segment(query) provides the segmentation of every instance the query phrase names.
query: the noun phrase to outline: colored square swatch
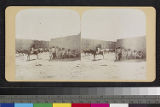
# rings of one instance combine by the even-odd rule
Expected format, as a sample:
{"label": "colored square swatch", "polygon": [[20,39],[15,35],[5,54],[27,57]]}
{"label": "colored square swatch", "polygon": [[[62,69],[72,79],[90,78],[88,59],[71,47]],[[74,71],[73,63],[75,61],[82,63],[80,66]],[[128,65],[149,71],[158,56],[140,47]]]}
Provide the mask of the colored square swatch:
{"label": "colored square swatch", "polygon": [[160,104],[148,104],[148,106],[146,107],[160,107]]}
{"label": "colored square swatch", "polygon": [[53,103],[53,107],[71,107],[71,103]]}
{"label": "colored square swatch", "polygon": [[91,104],[91,107],[109,107],[109,104]]}
{"label": "colored square swatch", "polygon": [[37,103],[36,105],[35,103],[33,107],[52,107],[52,103]]}
{"label": "colored square swatch", "polygon": [[33,107],[33,104],[31,103],[16,103],[15,102],[14,107]]}
{"label": "colored square swatch", "polygon": [[127,104],[110,104],[110,107],[129,107],[129,105]]}
{"label": "colored square swatch", "polygon": [[129,107],[148,107],[148,105],[146,104],[129,104]]}
{"label": "colored square swatch", "polygon": [[87,104],[83,103],[85,104],[79,103],[74,103],[73,102],[72,107],[90,107],[92,105],[85,103]]}
{"label": "colored square swatch", "polygon": [[0,107],[14,107],[14,104],[12,103],[0,103]]}

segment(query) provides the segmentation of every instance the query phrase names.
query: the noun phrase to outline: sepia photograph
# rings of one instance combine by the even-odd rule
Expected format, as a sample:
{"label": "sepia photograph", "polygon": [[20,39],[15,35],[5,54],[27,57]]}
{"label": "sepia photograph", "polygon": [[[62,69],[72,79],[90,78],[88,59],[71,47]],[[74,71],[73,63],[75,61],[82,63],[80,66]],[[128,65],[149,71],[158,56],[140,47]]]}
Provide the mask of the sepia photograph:
{"label": "sepia photograph", "polygon": [[31,9],[27,10],[21,11],[17,14],[16,19],[16,79],[20,80],[24,80],[28,79],[32,80],[41,79],[43,80],[48,79],[67,79],[72,78],[68,76],[68,74],[77,72],[78,68],[80,65],[80,19],[79,15],[75,12],[71,10],[63,9]]}
{"label": "sepia photograph", "polygon": [[10,7],[6,9],[6,31],[6,70],[5,72],[6,80],[11,81],[39,81],[46,82],[44,81],[59,82],[153,82],[156,76],[155,65],[155,10],[150,7],[84,7],[76,7],[78,6],[68,7],[63,6],[57,7],[52,6],[50,7],[26,7],[24,6],[20,7],[14,6],[16,7]]}
{"label": "sepia photograph", "polygon": [[[131,9],[95,9],[91,10],[85,11],[82,17],[82,22],[81,30],[82,38],[81,47],[82,45],[81,65],[82,71],[86,73],[88,75],[90,72],[92,75],[90,78],[97,80],[145,80],[146,78],[146,18],[145,14],[141,10]],[[88,79],[89,77],[85,78]]]}

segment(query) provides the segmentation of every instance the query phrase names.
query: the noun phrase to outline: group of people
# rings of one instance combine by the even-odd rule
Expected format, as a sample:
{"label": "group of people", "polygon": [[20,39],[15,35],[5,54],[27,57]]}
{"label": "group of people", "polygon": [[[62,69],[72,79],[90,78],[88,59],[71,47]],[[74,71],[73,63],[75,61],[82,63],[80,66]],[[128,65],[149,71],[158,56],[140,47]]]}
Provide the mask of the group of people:
{"label": "group of people", "polygon": [[123,49],[125,48],[123,48],[119,47],[115,49],[115,60],[118,61],[123,60],[136,59],[144,59],[145,55],[143,51],[139,50]]}
{"label": "group of people", "polygon": [[74,50],[68,49],[56,47],[52,46],[54,47],[49,48],[49,58],[50,60],[59,59],[69,58],[73,58],[80,57],[80,53],[77,48],[77,50]]}
{"label": "group of people", "polygon": [[27,51],[26,50],[30,52],[31,54],[35,52],[33,51],[37,51],[38,53],[49,52],[49,49],[47,48],[36,48],[32,47],[28,49],[23,49],[21,48],[16,50],[16,54],[22,55],[20,54],[24,55],[26,53],[23,51]]}
{"label": "group of people", "polygon": [[139,50],[126,49],[119,47],[118,47],[114,49],[106,49],[96,48],[96,50],[86,49],[85,48],[82,52],[86,55],[84,56],[88,55],[92,55],[93,53],[95,59],[96,54],[97,55],[102,55],[104,59],[104,54],[114,53],[115,55],[115,61],[125,60],[136,59],[145,59],[145,53],[143,51]]}
{"label": "group of people", "polygon": [[[41,53],[45,52],[49,52],[49,60],[59,59],[70,58],[76,58],[80,57],[81,53],[80,54],[80,50],[77,49],[77,50],[61,48],[59,47],[54,47],[54,46],[48,49],[49,48],[40,48],[34,49],[33,47],[29,50],[21,50],[23,49],[16,50],[17,55],[18,54],[22,54],[22,55],[26,54],[28,56],[27,59],[30,59],[30,55],[34,54],[35,56],[36,54],[38,59],[38,54]],[[125,49],[120,47],[116,47],[114,51],[115,55],[115,60],[118,61],[122,60],[137,59],[144,59],[145,57],[145,53],[143,51],[139,50]],[[89,54],[90,54],[94,55],[94,59],[96,55],[102,55],[104,59],[104,55],[105,51],[104,49],[97,48],[95,51],[90,49],[91,50],[84,50],[82,51],[86,54],[84,55]],[[107,51],[108,54],[111,51]]]}
{"label": "group of people", "polygon": [[45,52],[49,52],[49,49],[47,48],[39,48],[39,52],[41,53]]}
{"label": "group of people", "polygon": [[36,55],[37,57],[38,60],[38,54],[40,53],[49,52],[49,60],[58,59],[71,58],[75,58],[80,57],[80,52],[77,48],[77,50],[66,49],[64,48],[54,47],[54,46],[50,48],[36,48],[32,47],[28,49],[17,49],[16,52],[16,56],[25,55],[27,55],[27,60],[30,60],[30,55]]}

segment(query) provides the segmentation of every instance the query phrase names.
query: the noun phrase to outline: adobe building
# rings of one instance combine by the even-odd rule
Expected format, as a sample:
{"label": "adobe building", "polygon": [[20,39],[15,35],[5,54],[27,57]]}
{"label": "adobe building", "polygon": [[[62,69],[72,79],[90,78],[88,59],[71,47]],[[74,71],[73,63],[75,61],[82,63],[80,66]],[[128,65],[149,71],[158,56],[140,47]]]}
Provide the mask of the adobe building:
{"label": "adobe building", "polygon": [[73,36],[68,36],[55,38],[51,39],[49,43],[49,47],[56,47],[68,49],[75,50],[80,50],[81,45],[80,47],[81,39],[80,35],[71,35]]}
{"label": "adobe building", "polygon": [[26,50],[30,48],[34,43],[34,41],[29,39],[16,39],[15,46],[16,44],[16,50],[20,50],[21,49]]}
{"label": "adobe building", "polygon": [[139,36],[139,37],[125,38],[121,39],[117,39],[116,46],[117,47],[119,47],[120,45],[121,48],[134,50],[141,51],[143,51],[146,55],[146,37],[144,36]]}
{"label": "adobe building", "polygon": [[81,48],[84,49],[96,49],[96,47],[98,47],[102,49],[115,49],[115,42],[111,41],[97,40],[92,39],[88,39],[82,38],[81,41]]}
{"label": "adobe building", "polygon": [[16,39],[16,44],[15,42],[16,48],[16,50],[22,49],[23,50],[27,50],[31,48],[31,47],[36,48],[48,48],[49,46],[49,41],[44,41],[40,40],[42,41],[38,40],[24,39]]}

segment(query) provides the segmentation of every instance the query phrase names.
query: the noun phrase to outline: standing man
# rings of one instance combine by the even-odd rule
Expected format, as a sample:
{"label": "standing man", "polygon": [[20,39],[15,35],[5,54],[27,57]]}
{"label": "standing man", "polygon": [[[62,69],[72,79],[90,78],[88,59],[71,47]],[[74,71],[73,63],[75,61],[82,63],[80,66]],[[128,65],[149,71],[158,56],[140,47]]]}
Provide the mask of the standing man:
{"label": "standing man", "polygon": [[49,48],[49,61],[51,61],[53,57],[52,50],[52,48]]}
{"label": "standing man", "polygon": [[115,53],[116,61],[120,61],[122,56],[122,52],[121,47],[119,47],[115,49]]}
{"label": "standing man", "polygon": [[56,57],[56,50],[54,46],[52,48],[52,59]]}

